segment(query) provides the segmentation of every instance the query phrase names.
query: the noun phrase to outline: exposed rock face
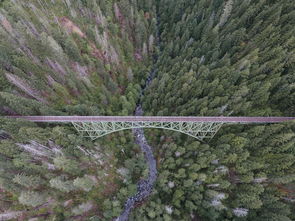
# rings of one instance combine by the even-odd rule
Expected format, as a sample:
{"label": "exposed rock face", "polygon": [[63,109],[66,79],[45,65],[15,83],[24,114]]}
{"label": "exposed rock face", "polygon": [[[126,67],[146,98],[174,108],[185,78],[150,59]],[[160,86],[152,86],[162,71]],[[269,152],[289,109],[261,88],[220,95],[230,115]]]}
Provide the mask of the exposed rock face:
{"label": "exposed rock face", "polygon": [[61,17],[59,20],[59,21],[65,29],[66,29],[68,33],[75,33],[79,35],[80,37],[85,38],[86,36],[77,25],[72,22],[72,21],[65,17]]}
{"label": "exposed rock face", "polygon": [[29,84],[22,79],[17,76],[12,74],[6,73],[6,78],[13,84],[30,96],[43,103],[47,103],[48,102],[44,100],[38,91],[35,90],[30,87]]}
{"label": "exposed rock face", "polygon": [[8,139],[12,138],[11,137],[9,134],[2,130],[0,130],[0,140]]}

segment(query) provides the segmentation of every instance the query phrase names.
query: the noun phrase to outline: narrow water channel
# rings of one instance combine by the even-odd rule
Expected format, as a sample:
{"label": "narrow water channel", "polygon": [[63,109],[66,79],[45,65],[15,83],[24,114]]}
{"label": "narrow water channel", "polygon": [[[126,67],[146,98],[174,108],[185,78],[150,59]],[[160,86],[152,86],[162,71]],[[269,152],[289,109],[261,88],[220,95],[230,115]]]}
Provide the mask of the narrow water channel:
{"label": "narrow water channel", "polygon": [[[157,178],[157,171],[156,162],[151,146],[147,142],[142,128],[136,128],[132,130],[135,139],[135,143],[139,145],[142,151],[145,155],[145,159],[148,165],[149,173],[148,178],[140,180],[137,184],[137,193],[126,200],[124,209],[120,216],[115,221],[127,221],[130,213],[135,206],[136,203],[140,203],[149,196],[152,192],[154,184]],[[158,57],[156,54],[153,57],[153,66],[147,78],[144,86],[142,87],[138,103],[134,112],[134,116],[143,116],[143,110],[141,106],[142,98],[146,89],[150,84],[156,75],[157,71],[156,64]],[[158,25],[159,19],[157,15],[156,46],[159,47],[159,41],[160,39]]]}
{"label": "narrow water channel", "polygon": [[[135,143],[139,145],[141,149],[141,150],[145,155],[145,159],[148,165],[149,173],[148,177],[145,179],[140,180],[137,184],[137,193],[133,196],[129,197],[125,203],[125,208],[121,215],[115,220],[120,221],[127,221],[130,213],[133,208],[134,208],[135,204],[140,202],[147,198],[151,193],[153,188],[153,186],[157,178],[157,174],[156,161],[154,157],[152,149],[147,142],[142,128],[135,128],[137,129],[133,129],[133,134],[135,138]],[[142,110],[140,105],[138,105],[135,112],[135,115],[138,116],[142,115]]]}

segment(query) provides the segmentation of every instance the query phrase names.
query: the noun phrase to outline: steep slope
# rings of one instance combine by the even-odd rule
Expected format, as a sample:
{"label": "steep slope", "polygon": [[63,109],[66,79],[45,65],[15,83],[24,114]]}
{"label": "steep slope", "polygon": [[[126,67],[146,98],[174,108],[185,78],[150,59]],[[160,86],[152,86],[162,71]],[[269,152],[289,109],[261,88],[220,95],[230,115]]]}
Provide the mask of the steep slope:
{"label": "steep slope", "polygon": [[[143,106],[146,115],[215,116],[222,115],[245,116],[294,116],[294,89],[294,30],[294,3],[290,1],[241,1],[237,0],[219,1],[185,0],[173,1],[161,0],[157,1],[161,38],[160,53],[157,65],[157,75],[143,97]],[[162,131],[149,133],[158,153],[159,179],[154,196],[145,208],[138,211],[134,216],[135,221],[145,213],[145,219],[174,220],[234,220],[240,218],[246,220],[293,220],[294,208],[292,197],[294,193],[294,137],[294,123],[273,125],[224,126],[209,144],[202,144],[179,134]],[[292,188],[286,188],[285,184],[293,182]]]}
{"label": "steep slope", "polygon": [[[149,15],[140,10],[136,1],[38,1],[9,1],[5,0],[0,2],[0,115],[123,115],[132,114],[139,96],[141,79],[147,77],[150,61],[149,57],[154,49],[152,21]],[[83,220],[87,218],[107,220],[120,214],[124,200],[133,192],[133,185],[145,166],[144,162],[136,166],[138,158],[133,158],[138,149],[129,133],[121,133],[121,140],[111,136],[98,142],[93,142],[78,135],[70,125],[55,125],[37,124],[1,118],[0,127],[0,197],[0,220],[8,220],[15,219],[26,220],[33,218],[40,220]],[[112,203],[107,202],[112,197]],[[124,145],[126,152],[122,151]],[[143,159],[143,154],[138,159]]]}
{"label": "steep slope", "polygon": [[[6,93],[1,93],[1,113],[6,114],[49,114],[58,111],[80,114],[130,114],[133,110],[137,99],[140,80],[145,76],[143,63],[148,64],[148,55],[153,49],[153,41],[147,46],[149,34],[146,18],[143,13],[138,11],[137,4],[126,1],[117,2],[75,1],[31,1],[27,3],[23,1],[2,1],[0,14],[1,52],[0,58],[1,64],[1,83],[0,90]],[[26,111],[21,109],[26,106]],[[28,105],[33,107],[28,109]]]}
{"label": "steep slope", "polygon": [[161,53],[158,64],[159,74],[149,89],[150,95],[145,97],[145,108],[150,108],[151,114],[166,115],[172,114],[176,115],[219,115],[223,114],[260,116],[277,115],[294,115],[295,98],[294,91],[294,24],[295,20],[294,13],[294,5],[292,1],[241,1],[237,0],[223,1],[190,1],[182,0],[170,2],[162,0],[159,3],[159,9],[161,40]]}
{"label": "steep slope", "polygon": [[[293,116],[295,103],[294,52],[295,10],[293,0],[176,0],[139,1],[131,0],[110,1],[82,0],[32,0],[28,1],[12,0],[1,0],[0,8],[0,114],[6,115],[132,115],[140,98],[146,115],[167,115],[200,116],[204,115],[261,116]],[[202,142],[175,132],[153,129],[145,131],[145,136],[156,157],[158,176],[151,195],[145,201],[137,202],[129,220],[215,220],[288,221],[295,220],[294,198],[295,194],[295,129],[294,122],[282,124],[262,125],[225,125],[212,140]],[[19,120],[0,118],[0,220],[112,220],[122,213],[126,200],[137,192],[137,182],[148,177],[149,171],[144,157],[130,131],[121,131],[94,141],[81,137],[69,124],[36,124]],[[150,73],[156,74],[141,98],[140,91]],[[160,48],[155,45],[157,30],[159,24]],[[156,59],[155,68],[151,68]]]}

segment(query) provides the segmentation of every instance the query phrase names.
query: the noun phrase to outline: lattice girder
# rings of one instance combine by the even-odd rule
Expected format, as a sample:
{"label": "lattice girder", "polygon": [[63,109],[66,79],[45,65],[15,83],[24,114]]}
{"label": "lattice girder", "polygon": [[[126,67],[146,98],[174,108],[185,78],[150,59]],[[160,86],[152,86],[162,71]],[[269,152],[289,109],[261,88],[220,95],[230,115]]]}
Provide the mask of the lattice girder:
{"label": "lattice girder", "polygon": [[72,123],[78,132],[82,133],[84,137],[89,137],[93,140],[108,134],[119,131],[128,129],[139,128],[149,128],[166,129],[175,131],[183,133],[202,141],[205,138],[212,138],[224,123],[220,122],[161,122],[139,121],[114,122],[104,121],[99,122],[72,122]]}

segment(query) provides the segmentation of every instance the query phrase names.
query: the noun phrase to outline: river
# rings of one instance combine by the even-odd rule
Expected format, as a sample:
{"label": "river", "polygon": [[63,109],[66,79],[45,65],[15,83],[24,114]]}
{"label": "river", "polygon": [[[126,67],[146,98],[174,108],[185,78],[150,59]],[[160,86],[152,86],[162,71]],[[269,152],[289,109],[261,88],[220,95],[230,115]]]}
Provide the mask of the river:
{"label": "river", "polygon": [[[137,193],[126,200],[124,209],[120,216],[115,221],[127,221],[130,213],[135,206],[136,203],[140,203],[149,196],[152,192],[154,184],[157,178],[157,171],[156,162],[151,146],[147,142],[142,128],[136,128],[132,130],[135,139],[135,143],[139,145],[142,151],[145,155],[145,159],[148,165],[149,173],[147,179],[141,179],[137,184]],[[142,98],[146,89],[151,83],[155,76],[157,72],[156,63],[158,59],[158,55],[154,54],[153,59],[153,66],[146,80],[144,85],[141,90],[138,103],[134,112],[134,116],[142,116],[144,112],[141,106]],[[159,43],[160,39],[158,26],[159,18],[157,15],[156,38],[156,45],[159,49]]]}
{"label": "river", "polygon": [[[153,186],[157,178],[157,174],[156,161],[154,157],[153,152],[151,147],[147,142],[142,128],[136,128],[132,130],[135,138],[135,143],[139,145],[141,149],[141,151],[145,154],[145,158],[148,165],[149,173],[147,178],[145,179],[140,180],[137,184],[137,193],[133,196],[129,197],[125,203],[125,208],[121,215],[115,220],[120,221],[127,221],[130,213],[133,208],[134,208],[135,204],[140,202],[147,198],[151,193],[153,189]],[[138,105],[135,112],[135,115],[138,116],[142,115],[143,111],[140,105]]]}

